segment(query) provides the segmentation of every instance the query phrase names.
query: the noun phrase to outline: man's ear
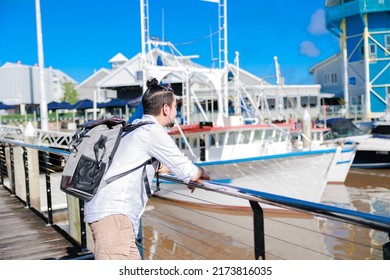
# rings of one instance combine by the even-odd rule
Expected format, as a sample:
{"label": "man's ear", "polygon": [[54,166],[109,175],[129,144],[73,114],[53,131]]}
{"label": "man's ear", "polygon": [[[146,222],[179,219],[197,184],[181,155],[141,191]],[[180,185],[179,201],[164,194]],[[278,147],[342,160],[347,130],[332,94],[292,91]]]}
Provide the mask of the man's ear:
{"label": "man's ear", "polygon": [[166,104],[164,104],[162,108],[162,110],[163,116],[167,116],[169,112],[168,113],[169,106]]}

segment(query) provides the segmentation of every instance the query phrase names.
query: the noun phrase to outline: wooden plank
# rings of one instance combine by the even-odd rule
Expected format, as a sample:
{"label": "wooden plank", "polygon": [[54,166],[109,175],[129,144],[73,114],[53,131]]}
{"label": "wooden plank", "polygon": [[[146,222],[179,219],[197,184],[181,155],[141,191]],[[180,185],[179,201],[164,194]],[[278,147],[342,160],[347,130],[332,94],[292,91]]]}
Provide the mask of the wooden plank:
{"label": "wooden plank", "polygon": [[60,258],[76,253],[74,246],[53,227],[46,225],[44,221],[30,209],[24,207],[24,204],[15,197],[11,196],[9,192],[4,188],[0,188],[0,260],[34,260]]}

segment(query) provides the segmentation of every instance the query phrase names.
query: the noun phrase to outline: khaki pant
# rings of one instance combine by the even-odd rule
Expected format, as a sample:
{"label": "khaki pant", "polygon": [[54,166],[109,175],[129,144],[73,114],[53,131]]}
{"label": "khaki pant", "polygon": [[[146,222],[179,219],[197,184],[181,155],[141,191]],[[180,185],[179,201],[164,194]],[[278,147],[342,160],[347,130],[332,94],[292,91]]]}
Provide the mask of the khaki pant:
{"label": "khaki pant", "polygon": [[141,258],[137,247],[135,243],[135,237],[132,223],[128,217],[120,214],[108,216],[96,222],[89,224],[94,238],[94,250],[95,260],[140,260]]}

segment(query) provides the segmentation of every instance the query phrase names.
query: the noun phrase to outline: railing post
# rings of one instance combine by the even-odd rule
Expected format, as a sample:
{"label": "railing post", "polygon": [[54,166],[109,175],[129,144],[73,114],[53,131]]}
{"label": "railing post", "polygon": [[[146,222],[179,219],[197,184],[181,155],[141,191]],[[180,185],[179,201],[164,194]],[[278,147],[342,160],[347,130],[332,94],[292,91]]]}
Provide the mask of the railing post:
{"label": "railing post", "polygon": [[88,250],[87,247],[87,240],[86,225],[84,221],[84,204],[85,204],[83,200],[79,199],[79,205],[80,223],[80,238],[81,236],[80,244],[81,248],[80,248],[82,252]]}
{"label": "railing post", "polygon": [[25,203],[26,203],[25,207],[27,208],[30,208],[30,183],[29,178],[28,163],[28,159],[27,150],[24,146],[23,148],[23,159],[24,165],[25,183],[26,199]]}
{"label": "railing post", "polygon": [[4,159],[4,163],[5,161],[5,150],[3,142],[1,145],[0,156],[0,185],[3,186],[4,186],[4,176],[3,157]]}
{"label": "railing post", "polygon": [[11,171],[10,169],[11,177],[11,191],[12,195],[14,195],[16,194],[15,181],[15,174],[14,161],[14,157],[13,146],[11,145],[9,146],[10,156],[10,163]]}
{"label": "railing post", "polygon": [[259,203],[253,201],[249,201],[253,211],[254,215],[254,237],[255,257],[257,261],[261,256],[263,260],[265,260],[265,244],[264,223],[264,217],[263,210]]}
{"label": "railing post", "polygon": [[[383,259],[386,260],[390,260],[390,242],[388,242],[384,244],[383,247]],[[389,240],[390,238],[390,232],[389,234]]]}
{"label": "railing post", "polygon": [[52,203],[51,181],[50,176],[50,172],[48,168],[48,160],[49,154],[48,152],[44,152],[43,155],[43,165],[45,172],[46,189],[47,205],[47,209],[48,215],[47,220],[48,218],[47,224],[52,226],[53,222]]}

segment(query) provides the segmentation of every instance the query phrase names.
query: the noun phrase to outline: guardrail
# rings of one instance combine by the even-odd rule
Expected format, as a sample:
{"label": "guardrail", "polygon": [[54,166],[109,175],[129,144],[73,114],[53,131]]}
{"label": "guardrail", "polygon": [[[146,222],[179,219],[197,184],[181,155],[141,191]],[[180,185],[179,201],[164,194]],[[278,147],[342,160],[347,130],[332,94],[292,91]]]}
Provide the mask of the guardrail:
{"label": "guardrail", "polygon": [[[7,139],[0,139],[0,183],[8,186],[12,193],[26,203],[26,207],[30,208],[36,212],[46,221],[47,225],[54,226],[67,238],[72,240],[79,252],[79,256],[68,256],[77,259],[92,258],[92,251],[93,243],[91,235],[83,220],[83,202],[71,196],[66,195],[59,191],[59,177],[61,173],[61,166],[69,153],[65,151]],[[245,238],[253,241],[252,247],[255,259],[266,259],[266,255],[275,257],[275,253],[267,250],[267,241],[271,236],[267,233],[270,229],[264,225],[272,221],[266,214],[262,205],[270,205],[343,223],[350,226],[358,226],[384,233],[390,237],[390,217],[380,216],[328,205],[309,202],[224,184],[209,182],[202,184],[190,182],[189,186],[239,198],[248,200],[253,213],[252,218],[251,237]],[[151,231],[149,223],[153,220],[158,222],[157,228],[161,228],[160,216],[168,216],[167,220],[183,218],[174,217],[172,213],[162,213],[156,208],[148,212],[142,223],[144,227],[140,230],[141,234],[147,231],[144,235],[144,242],[139,235],[138,244],[144,253],[150,258],[156,257],[156,249],[162,250],[156,239],[156,235],[162,238],[158,231]],[[381,247],[384,259],[390,259],[390,242],[385,242]],[[198,257],[184,241],[179,245],[192,252],[188,253],[191,258]],[[158,178],[177,183],[182,183],[174,177],[167,175]],[[230,252],[227,248],[223,255],[227,258],[237,258],[233,255],[226,255]],[[200,244],[212,246],[208,240],[198,240]],[[223,220],[227,229],[232,226],[231,221]],[[65,210],[67,218],[65,222],[58,217],[63,215]],[[207,237],[212,231],[204,226],[199,231],[208,230]],[[174,238],[164,237],[171,242],[177,242]],[[175,230],[171,224],[168,232]],[[372,249],[373,244],[363,245]],[[343,239],[343,243],[355,241]],[[168,253],[167,258],[171,258],[175,256]],[[338,258],[334,256],[325,256],[325,258]],[[223,223],[218,217],[217,223]],[[240,226],[241,220],[234,227]],[[246,226],[241,226],[248,232]],[[229,239],[226,240],[223,244],[228,243]],[[196,216],[202,213],[196,212]],[[42,193],[42,182],[44,185]]]}

